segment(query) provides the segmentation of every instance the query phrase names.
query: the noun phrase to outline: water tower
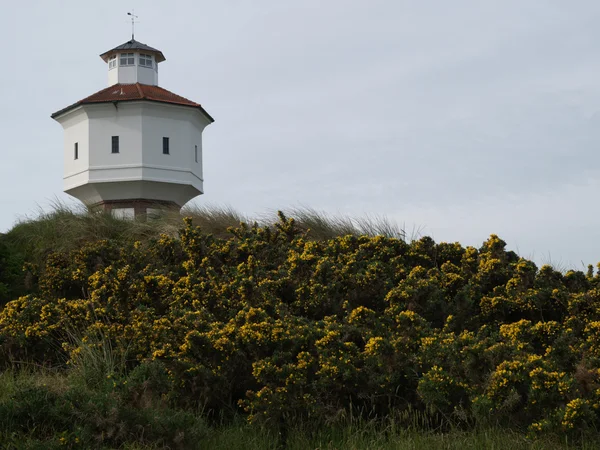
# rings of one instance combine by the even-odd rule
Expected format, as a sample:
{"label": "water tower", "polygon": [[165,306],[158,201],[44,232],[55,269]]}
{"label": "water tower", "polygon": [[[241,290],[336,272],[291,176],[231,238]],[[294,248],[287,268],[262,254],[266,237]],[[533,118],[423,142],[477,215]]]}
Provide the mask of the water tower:
{"label": "water tower", "polygon": [[54,113],[51,117],[60,123],[64,130],[64,191],[93,209],[105,209],[120,217],[142,216],[162,208],[180,208],[191,199],[203,193],[202,134],[205,127],[215,121],[201,105],[158,86],[158,65],[166,60],[161,51],[135,40],[131,40],[99,55],[108,66],[108,87]]}

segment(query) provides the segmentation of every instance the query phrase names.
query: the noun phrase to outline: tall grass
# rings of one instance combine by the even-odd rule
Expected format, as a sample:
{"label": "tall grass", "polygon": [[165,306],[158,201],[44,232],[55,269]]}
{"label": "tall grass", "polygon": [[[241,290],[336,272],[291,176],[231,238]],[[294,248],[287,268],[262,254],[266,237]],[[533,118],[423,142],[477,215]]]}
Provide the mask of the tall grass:
{"label": "tall grass", "polygon": [[[164,211],[157,217],[146,220],[130,220],[117,218],[107,212],[94,212],[82,206],[70,206],[56,201],[48,211],[40,209],[37,213],[19,220],[5,235],[0,237],[6,244],[18,249],[27,261],[42,261],[49,252],[64,252],[76,249],[88,242],[106,239],[125,243],[146,240],[159,237],[162,233],[175,237],[183,224],[183,217],[190,217],[194,225],[198,226],[206,233],[222,238],[230,237],[229,228],[244,223],[272,226],[279,221],[275,212],[255,218],[246,216],[227,206],[187,206],[180,212]],[[380,235],[407,240],[407,235],[402,227],[384,217],[370,216],[355,218],[339,215],[331,215],[309,208],[292,208],[285,211],[286,215],[295,219],[300,229],[305,231],[309,239],[323,240],[346,235],[364,235],[373,236]]]}
{"label": "tall grass", "polygon": [[98,332],[89,339],[83,340],[74,333],[69,332],[70,339],[76,351],[70,354],[69,365],[69,373],[72,379],[76,379],[83,383],[87,386],[92,388],[103,384],[108,380],[121,378],[125,375],[127,366],[127,351],[121,352],[114,349],[110,339],[106,338],[102,333]]}
{"label": "tall grass", "polygon": [[96,448],[136,448],[140,449],[161,448],[204,448],[198,444],[208,436],[209,428],[199,411],[180,409],[165,400],[164,393],[151,390],[158,378],[167,376],[163,366],[156,368],[152,362],[140,365],[130,371],[126,370],[123,355],[116,353],[106,338],[99,336],[92,341],[73,338],[80,347],[79,352],[72,355],[70,363],[66,368],[54,369],[20,365],[0,373],[0,448],[75,448],[79,449]]}
{"label": "tall grass", "polygon": [[384,216],[368,216],[356,218],[343,215],[332,215],[321,212],[311,208],[292,208],[285,211],[285,214],[289,217],[293,217],[301,228],[305,230],[310,238],[318,240],[326,240],[340,236],[351,235],[357,236],[361,235],[374,236],[380,235],[391,238],[395,238],[406,240],[406,233],[399,225],[389,220]]}

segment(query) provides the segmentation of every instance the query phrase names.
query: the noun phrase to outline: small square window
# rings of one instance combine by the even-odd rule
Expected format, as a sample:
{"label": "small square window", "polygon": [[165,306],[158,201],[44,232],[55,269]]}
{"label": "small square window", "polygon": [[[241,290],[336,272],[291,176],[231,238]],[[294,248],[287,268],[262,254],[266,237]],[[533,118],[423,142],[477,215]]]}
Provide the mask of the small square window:
{"label": "small square window", "polygon": [[153,63],[152,62],[152,55],[144,54],[140,54],[139,57],[139,65],[145,67],[152,68]]}
{"label": "small square window", "polygon": [[77,142],[75,143],[74,144],[74,160],[77,160],[79,156],[78,151],[78,142]]}
{"label": "small square window", "polygon": [[119,136],[112,136],[112,153],[119,153]]}
{"label": "small square window", "polygon": [[169,147],[169,137],[163,137],[163,154],[170,154]]}
{"label": "small square window", "polygon": [[134,54],[132,53],[122,53],[120,56],[120,65],[123,66],[130,66],[135,65],[135,61]]}

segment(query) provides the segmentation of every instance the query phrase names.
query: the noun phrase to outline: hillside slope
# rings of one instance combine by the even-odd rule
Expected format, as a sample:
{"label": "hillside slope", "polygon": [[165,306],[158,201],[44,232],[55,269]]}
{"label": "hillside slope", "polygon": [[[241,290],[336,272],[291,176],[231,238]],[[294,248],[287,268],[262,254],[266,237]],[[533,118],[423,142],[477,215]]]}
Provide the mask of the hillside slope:
{"label": "hillside slope", "polygon": [[20,284],[5,288],[26,294],[7,303],[0,312],[0,360],[9,366],[20,360],[59,368],[90,348],[108,350],[127,372],[154,361],[165,374],[158,389],[173,408],[202,408],[211,417],[244,414],[252,423],[279,425],[294,422],[334,423],[352,413],[368,417],[401,417],[406,411],[419,412],[428,425],[469,427],[480,424],[525,428],[532,434],[547,432],[579,434],[599,426],[600,392],[600,276],[592,271],[559,273],[548,266],[540,267],[505,248],[505,243],[494,234],[478,249],[454,243],[437,243],[427,237],[409,242],[393,237],[351,235],[314,239],[307,228],[280,214],[280,221],[270,226],[242,225],[216,237],[187,220],[180,230],[140,240],[118,238],[88,240],[77,247],[39,254],[28,248],[16,259],[38,257],[37,262],[28,263]]}

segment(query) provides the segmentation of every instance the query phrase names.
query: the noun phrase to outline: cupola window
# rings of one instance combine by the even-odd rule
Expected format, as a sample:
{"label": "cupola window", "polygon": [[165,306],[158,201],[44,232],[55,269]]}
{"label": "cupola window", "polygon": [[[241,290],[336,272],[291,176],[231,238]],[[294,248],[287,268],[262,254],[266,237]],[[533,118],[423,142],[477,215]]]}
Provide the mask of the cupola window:
{"label": "cupola window", "polygon": [[145,67],[152,68],[153,64],[152,57],[152,55],[144,54],[140,54],[139,57],[139,65]]}
{"label": "cupola window", "polygon": [[109,63],[108,61],[109,66],[109,70],[117,67],[117,59],[116,55],[113,55],[113,56],[109,58]]}
{"label": "cupola window", "polygon": [[122,53],[120,56],[120,66],[131,66],[135,65],[135,62],[134,53]]}

